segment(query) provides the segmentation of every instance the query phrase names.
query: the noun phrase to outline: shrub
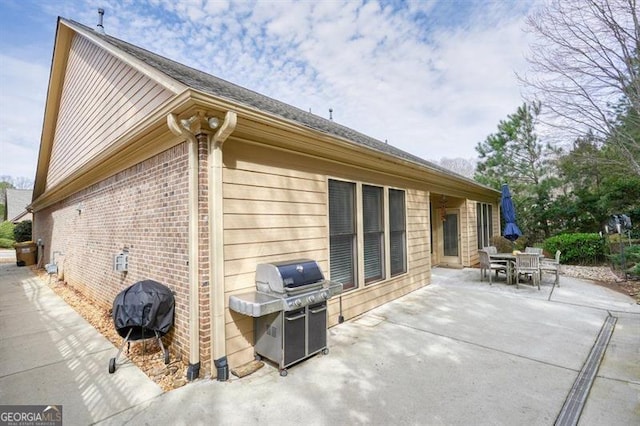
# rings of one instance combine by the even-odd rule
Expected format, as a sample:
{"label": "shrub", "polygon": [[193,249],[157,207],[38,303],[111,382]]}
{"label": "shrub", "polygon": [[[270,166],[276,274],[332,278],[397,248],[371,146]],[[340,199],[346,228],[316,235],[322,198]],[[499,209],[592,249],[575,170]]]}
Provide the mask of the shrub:
{"label": "shrub", "polygon": [[1,238],[0,239],[0,248],[13,248],[13,246],[15,242],[13,239]]}
{"label": "shrub", "polygon": [[605,259],[605,246],[604,241],[599,234],[591,233],[575,233],[571,234],[562,234],[549,238],[543,242],[543,250],[548,253],[554,253],[559,249],[561,252],[561,262],[565,263],[586,265],[587,264],[597,264]]}
{"label": "shrub", "polygon": [[502,236],[493,236],[491,239],[491,244],[496,247],[497,251],[500,253],[511,253],[514,249],[514,244],[509,240]]}
{"label": "shrub", "polygon": [[13,234],[15,241],[19,243],[32,240],[32,222],[29,220],[23,221],[18,223],[13,230]]}
{"label": "shrub", "polygon": [[9,221],[5,221],[0,224],[0,239],[3,239],[14,240],[14,224]]}

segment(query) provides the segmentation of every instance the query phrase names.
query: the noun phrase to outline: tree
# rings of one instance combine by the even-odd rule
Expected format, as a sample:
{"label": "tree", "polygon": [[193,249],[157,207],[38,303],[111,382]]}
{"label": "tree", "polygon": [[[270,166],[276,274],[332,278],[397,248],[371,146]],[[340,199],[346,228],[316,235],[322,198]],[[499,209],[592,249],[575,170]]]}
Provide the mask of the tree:
{"label": "tree", "polygon": [[14,177],[7,175],[2,175],[0,178],[0,188],[28,189],[33,189],[34,184],[34,180],[26,177]]}
{"label": "tree", "polygon": [[0,179],[0,220],[6,220],[6,188],[14,188],[13,184],[5,178],[11,178],[7,176],[2,176]]}
{"label": "tree", "polygon": [[437,164],[446,169],[452,171],[461,175],[469,178],[473,178],[475,171],[475,160],[471,159],[457,158],[449,158],[443,157]]}
{"label": "tree", "polygon": [[[619,153],[613,158],[626,167],[634,174],[640,176],[640,139],[628,132],[629,126],[637,129],[640,110],[640,9],[635,0],[554,0],[527,19],[528,29],[536,38],[529,57],[532,73],[520,78],[533,92],[533,96],[544,103],[547,123],[562,131],[573,135],[572,139],[590,132],[600,141],[609,145]],[[620,125],[620,116],[626,117],[627,125]]]}
{"label": "tree", "polygon": [[541,143],[535,129],[541,107],[540,103],[524,104],[513,113],[499,123],[497,132],[488,136],[484,142],[479,143],[476,147],[479,157],[475,176],[476,180],[499,190],[503,183],[508,183],[511,189],[520,227],[531,241],[537,241],[550,235],[548,215],[548,206],[552,199],[551,192],[557,185],[557,180],[554,176],[552,158],[556,152],[550,145]]}
{"label": "tree", "polygon": [[576,140],[571,150],[561,155],[557,161],[559,176],[562,181],[561,193],[554,202],[552,207],[555,220],[555,227],[566,232],[598,232],[599,224],[607,214],[599,202],[604,178],[607,172],[607,168],[602,166],[603,155],[594,136],[590,133]]}
{"label": "tree", "polygon": [[497,132],[488,136],[484,142],[478,143],[476,150],[479,155],[475,177],[480,182],[499,189],[504,182],[509,183],[513,189],[518,190],[529,185],[539,185],[541,180],[547,173],[548,157],[551,151],[551,147],[542,145],[535,131],[536,121],[541,109],[540,103],[527,104],[523,103],[514,114],[510,114],[507,119],[499,122]]}
{"label": "tree", "polygon": [[640,219],[640,176],[622,172],[610,162],[610,158],[615,155],[607,144],[600,146],[591,133],[575,141],[571,150],[559,157],[558,162],[559,177],[562,181],[562,194],[555,199],[550,207],[555,228],[569,232],[599,232],[610,215],[622,213],[629,215],[635,225]]}

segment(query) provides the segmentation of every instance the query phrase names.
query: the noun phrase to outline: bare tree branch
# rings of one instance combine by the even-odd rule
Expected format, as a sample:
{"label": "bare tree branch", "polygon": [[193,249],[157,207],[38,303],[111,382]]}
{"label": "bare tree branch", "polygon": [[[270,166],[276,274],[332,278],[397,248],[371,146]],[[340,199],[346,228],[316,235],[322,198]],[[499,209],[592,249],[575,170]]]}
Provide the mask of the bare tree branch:
{"label": "bare tree branch", "polygon": [[620,115],[640,117],[640,10],[635,0],[552,0],[549,4],[528,18],[528,29],[536,38],[528,58],[532,71],[529,75],[519,76],[520,80],[530,89],[533,98],[541,101],[545,107],[544,122],[557,130],[559,138],[568,136],[572,139],[591,131],[600,139],[618,150],[631,172],[640,176],[640,139],[629,132],[620,123]]}

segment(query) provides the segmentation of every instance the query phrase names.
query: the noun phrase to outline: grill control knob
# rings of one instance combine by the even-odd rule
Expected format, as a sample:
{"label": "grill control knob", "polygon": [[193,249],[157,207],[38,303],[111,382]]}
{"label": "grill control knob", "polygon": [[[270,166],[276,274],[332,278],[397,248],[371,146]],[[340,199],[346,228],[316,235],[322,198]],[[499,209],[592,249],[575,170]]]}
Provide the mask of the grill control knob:
{"label": "grill control knob", "polygon": [[326,300],[329,298],[329,292],[325,291],[324,291],[321,293],[321,297]]}
{"label": "grill control knob", "polygon": [[302,305],[302,301],[300,299],[296,299],[294,302],[294,305],[298,307],[300,307]]}
{"label": "grill control knob", "polygon": [[309,303],[311,303],[315,302],[315,297],[312,295],[311,294],[308,298]]}

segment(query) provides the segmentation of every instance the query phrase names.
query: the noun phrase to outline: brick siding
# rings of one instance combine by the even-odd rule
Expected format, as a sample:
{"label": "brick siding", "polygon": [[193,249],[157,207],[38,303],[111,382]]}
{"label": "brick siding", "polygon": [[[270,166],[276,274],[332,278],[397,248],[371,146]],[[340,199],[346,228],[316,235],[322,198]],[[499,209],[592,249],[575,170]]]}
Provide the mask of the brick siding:
{"label": "brick siding", "polygon": [[[175,291],[176,311],[174,327],[165,339],[173,355],[188,360],[189,345],[188,338],[189,311],[188,272],[188,145],[183,143],[87,188],[52,206],[35,213],[33,239],[42,238],[45,245],[45,263],[50,261],[54,252],[64,253],[64,280],[99,304],[110,308],[116,295],[131,284],[146,279],[154,279]],[[206,169],[201,168],[200,183],[203,189],[199,195],[201,238],[200,270],[201,288],[200,300],[201,318],[201,364],[205,369],[210,362],[209,337],[210,333],[206,221]],[[113,272],[113,256],[125,248],[129,249],[129,273]],[[206,162],[206,147],[200,142],[200,160]]]}

